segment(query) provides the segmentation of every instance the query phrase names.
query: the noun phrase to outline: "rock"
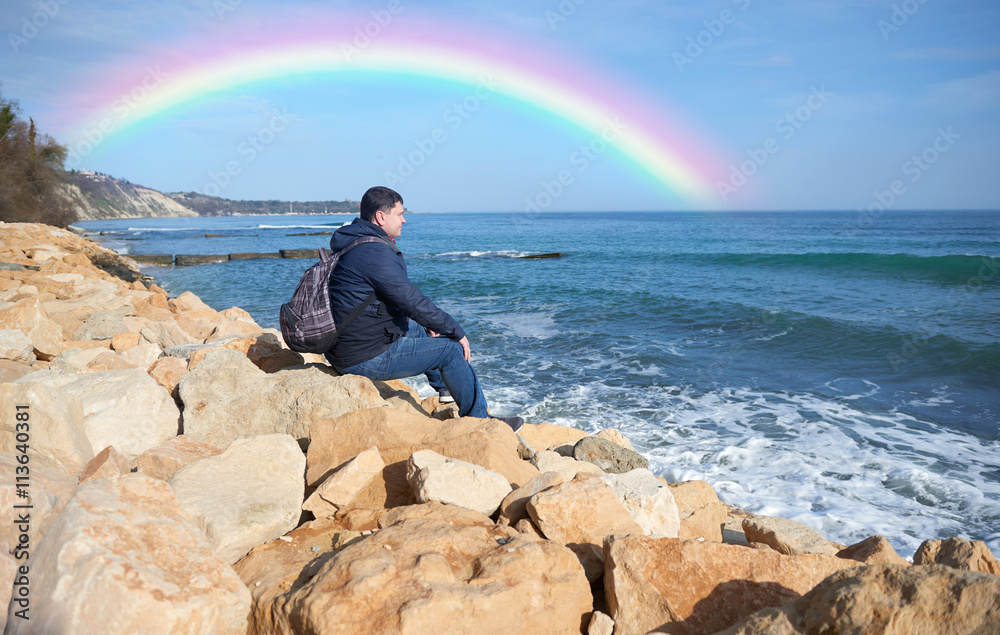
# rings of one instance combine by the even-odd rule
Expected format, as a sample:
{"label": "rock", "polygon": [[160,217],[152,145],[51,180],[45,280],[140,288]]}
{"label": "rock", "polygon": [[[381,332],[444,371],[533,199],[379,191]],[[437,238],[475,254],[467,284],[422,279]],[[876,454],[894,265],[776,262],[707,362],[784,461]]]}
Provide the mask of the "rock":
{"label": "rock", "polygon": [[[429,502],[429,503],[417,504],[398,507],[384,512],[377,521],[377,527],[381,530],[406,521],[419,520],[442,520],[455,527],[476,526],[487,528],[491,528],[495,525],[490,518],[484,514],[464,507],[437,502]],[[508,531],[502,535],[509,535]]]}
{"label": "rock", "polygon": [[147,342],[143,342],[135,346],[130,348],[119,353],[119,356],[126,362],[133,366],[145,370],[148,374],[148,370],[162,355],[162,351],[159,346]]}
{"label": "rock", "polygon": [[[219,350],[208,353],[196,368],[182,377],[178,385],[179,394],[184,404],[184,434],[223,448],[238,436],[259,434],[286,433],[303,442],[309,438],[309,430],[314,422],[357,410],[383,406],[383,402],[370,380],[356,375],[334,376],[318,367],[288,370],[267,374],[258,368],[242,353],[232,350]],[[331,468],[374,444],[368,443]]]}
{"label": "rock", "polygon": [[750,545],[744,532],[742,524],[745,519],[749,518],[753,515],[741,509],[726,505],[727,514],[725,522],[722,528],[723,542],[727,544],[731,544],[745,546]]}
{"label": "rock", "polygon": [[93,446],[85,431],[83,402],[79,397],[45,384],[26,381],[30,375],[16,383],[0,384],[0,411],[7,413],[3,418],[3,430],[0,436],[0,451],[14,453],[18,444],[17,431],[17,412],[27,413],[29,442],[32,453],[32,461],[37,456],[45,457],[62,466],[75,477],[78,473],[94,456]]}
{"label": "rock", "polygon": [[264,372],[271,373],[292,366],[302,365],[304,361],[302,355],[283,347],[275,335],[268,333],[261,333],[259,328],[254,336],[233,337],[215,340],[192,351],[189,357],[189,370],[194,368],[210,351],[220,349],[237,350],[245,354],[250,361]]}
{"label": "rock", "polygon": [[603,541],[606,536],[616,534],[643,534],[643,529],[633,519],[611,487],[597,477],[582,475],[570,481],[551,487],[532,496],[527,503],[527,509],[531,519],[546,538],[567,546],[577,555],[590,581],[598,580],[604,571]]}
{"label": "rock", "polygon": [[[97,372],[80,375],[68,375],[35,373],[25,378],[59,386],[64,392],[80,397],[83,406],[85,431],[93,447],[103,448],[110,445],[130,459],[178,434],[180,412],[168,393],[143,371],[132,369]],[[142,417],[136,417],[136,412],[143,413]]]}
{"label": "rock", "polygon": [[472,463],[501,474],[512,484],[525,483],[538,473],[534,468],[517,457],[518,438],[505,423],[488,419],[463,418],[443,422],[390,408],[376,408],[353,412],[314,424],[308,452],[307,483],[313,487],[339,466],[365,449],[376,446],[386,464],[383,474],[383,488],[374,499],[366,503],[373,508],[389,507],[414,503],[412,490],[406,478],[406,462],[414,452],[428,448],[444,456]]}
{"label": "rock", "polygon": [[347,509],[365,506],[371,494],[366,495],[369,490],[377,486],[376,481],[380,479],[385,466],[377,447],[373,446],[358,455],[324,480],[303,505],[303,509],[310,511],[318,518],[325,516],[332,516],[340,509]]}
{"label": "rock", "polygon": [[954,537],[946,540],[929,540],[922,543],[914,556],[914,565],[939,564],[962,570],[975,571],[1000,576],[1000,564],[983,541],[967,541],[961,538]]}
{"label": "rock", "polygon": [[128,331],[121,313],[116,311],[96,311],[87,318],[72,339],[77,340],[109,340],[120,334]]}
{"label": "rock", "polygon": [[198,342],[205,342],[216,328],[220,318],[218,313],[212,309],[209,308],[205,309],[194,309],[178,313],[173,316],[174,320],[182,330],[189,334],[192,338]]}
{"label": "rock", "polygon": [[177,386],[180,380],[188,371],[187,364],[183,359],[176,357],[162,357],[151,364],[147,372],[154,380],[177,400],[179,400],[179,395],[177,390]]}
{"label": "rock", "polygon": [[789,555],[815,554],[836,556],[841,549],[824,538],[816,531],[800,523],[779,517],[754,515],[743,520],[742,526],[748,541],[765,544],[782,554]]}
{"label": "rock", "polygon": [[[111,346],[113,350],[120,353],[136,346],[144,339],[139,332],[135,332],[130,330],[125,331],[117,334],[111,339]],[[123,318],[123,324],[125,323]]]}
{"label": "rock", "polygon": [[181,468],[194,461],[218,455],[222,453],[221,449],[183,435],[172,438],[154,448],[148,450],[139,456],[136,461],[138,472],[159,480],[168,481]]}
{"label": "rock", "polygon": [[587,635],[612,635],[614,630],[614,622],[611,617],[599,611],[594,611],[588,626]]}
{"label": "rock", "polygon": [[34,346],[31,340],[26,334],[19,330],[7,329],[0,331],[0,359],[26,364],[33,364],[37,359],[33,351]]}
{"label": "rock", "polygon": [[333,632],[346,633],[393,632],[439,634],[444,630],[457,633],[493,633],[524,632],[529,624],[531,632],[579,634],[593,606],[589,586],[573,554],[562,546],[546,541],[535,541],[516,535],[509,528],[472,526],[456,527],[443,520],[407,520],[386,528],[336,553],[307,583],[274,600],[275,633]]}
{"label": "rock", "polygon": [[574,458],[580,461],[585,461],[596,465],[607,473],[620,474],[639,468],[648,468],[648,460],[633,450],[629,450],[613,442],[597,437],[590,436],[582,439],[575,444],[573,454]]}
{"label": "rock", "polygon": [[141,334],[146,340],[159,346],[164,349],[175,346],[194,344],[196,343],[195,339],[182,330],[173,320],[164,320],[162,321],[151,321],[141,329]]}
{"label": "rock", "polygon": [[871,565],[889,564],[909,566],[909,562],[897,554],[887,539],[881,536],[872,536],[867,539],[843,549],[835,555],[840,558],[848,559]]}
{"label": "rock", "polygon": [[769,635],[777,633],[792,635],[818,633],[850,633],[860,635],[874,635],[883,633],[953,635],[1000,633],[1000,578],[978,572],[964,571],[938,565],[903,567],[896,565],[873,565],[845,570],[833,574],[803,596],[778,608],[760,611],[719,635]]}
{"label": "rock", "polygon": [[606,565],[604,582],[607,601],[617,633],[646,633],[653,630],[693,635],[710,634],[729,627],[741,619],[763,608],[779,606],[802,595],[835,571],[853,566],[851,562],[834,557],[817,555],[787,556],[771,551],[700,541],[638,536],[611,536],[605,541],[604,550]]}
{"label": "rock", "polygon": [[571,480],[579,474],[592,474],[601,475],[605,472],[594,464],[558,454],[556,451],[544,450],[536,453],[530,462],[537,468],[540,473],[549,472],[555,472],[561,475],[565,481]]}
{"label": "rock", "polygon": [[110,445],[94,457],[82,470],[80,476],[80,483],[93,480],[118,477],[130,473],[131,469],[128,461]]}
{"label": "rock", "polygon": [[624,474],[610,474],[598,477],[612,488],[622,504],[645,534],[666,537],[677,537],[680,526],[680,519],[677,506],[670,488],[658,480],[648,469],[638,468]]}
{"label": "rock", "polygon": [[35,370],[33,366],[0,358],[0,384],[8,383],[12,383]]}
{"label": "rock", "polygon": [[0,310],[0,330],[19,330],[30,339],[34,353],[38,359],[48,360],[53,358],[60,353],[63,339],[62,328],[50,318],[47,312],[37,298],[32,297],[18,301],[13,306]]}
{"label": "rock", "polygon": [[189,291],[185,291],[175,298],[168,300],[169,309],[175,314],[184,313],[197,310],[208,310],[216,313],[196,295]]}
{"label": "rock", "polygon": [[614,443],[628,450],[635,451],[633,446],[623,434],[616,429],[608,428],[597,432],[594,436]]}
{"label": "rock", "polygon": [[213,548],[229,564],[235,563],[255,546],[282,535],[295,527],[300,516],[304,493],[303,475],[305,468],[305,458],[294,439],[288,435],[273,434],[237,439],[220,455],[193,461],[176,472],[169,482],[182,508],[198,520]]}
{"label": "rock", "polygon": [[445,457],[431,450],[420,450],[412,454],[407,464],[407,479],[413,489],[414,496],[418,503],[437,502],[465,507],[489,516],[495,512],[506,495],[511,492],[511,486],[504,476],[468,462]]}
{"label": "rock", "polygon": [[109,350],[95,349],[99,352],[93,359],[88,362],[84,368],[88,371],[92,372],[103,371],[132,369],[136,367],[117,354]]}
{"label": "rock", "polygon": [[245,633],[250,600],[248,591],[230,567],[213,553],[196,527],[183,515],[166,484],[137,474],[115,479],[105,479],[83,483],[56,518],[32,554],[30,620],[14,619],[7,625],[11,633],[129,634],[143,632],[227,633],[234,635]]}
{"label": "rock", "polygon": [[[704,481],[695,480],[678,483],[666,483],[673,493],[680,517],[680,527],[677,537],[685,539],[700,538],[714,542],[723,542],[722,530],[727,518],[727,506],[719,500],[712,486]],[[739,530],[742,534],[742,525]]]}
{"label": "rock", "polygon": [[529,444],[533,448],[537,450],[544,450],[554,446],[569,444],[574,444],[581,439],[587,437],[587,433],[581,430],[560,425],[543,423],[544,424],[525,424],[519,433]]}
{"label": "rock", "polygon": [[514,527],[517,531],[522,534],[535,537],[539,539],[546,539],[536,525],[532,522],[530,518],[523,518],[514,525]]}
{"label": "rock", "polygon": [[536,494],[550,487],[563,483],[565,480],[561,474],[554,472],[544,472],[536,476],[520,487],[510,492],[503,500],[500,505],[500,519],[505,521],[512,526],[516,526],[520,520],[530,518],[526,506],[529,499]]}

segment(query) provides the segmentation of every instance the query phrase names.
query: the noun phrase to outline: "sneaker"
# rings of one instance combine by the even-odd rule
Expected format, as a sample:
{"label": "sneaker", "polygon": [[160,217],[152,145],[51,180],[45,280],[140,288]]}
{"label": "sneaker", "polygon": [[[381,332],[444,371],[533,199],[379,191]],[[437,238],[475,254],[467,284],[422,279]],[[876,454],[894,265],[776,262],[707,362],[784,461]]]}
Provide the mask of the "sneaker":
{"label": "sneaker", "polygon": [[523,418],[519,417],[499,417],[491,416],[491,418],[501,421],[507,424],[516,434],[523,427],[524,423]]}
{"label": "sneaker", "polygon": [[439,403],[443,404],[454,403],[455,401],[453,397],[448,390],[443,390],[438,392],[439,399]]}

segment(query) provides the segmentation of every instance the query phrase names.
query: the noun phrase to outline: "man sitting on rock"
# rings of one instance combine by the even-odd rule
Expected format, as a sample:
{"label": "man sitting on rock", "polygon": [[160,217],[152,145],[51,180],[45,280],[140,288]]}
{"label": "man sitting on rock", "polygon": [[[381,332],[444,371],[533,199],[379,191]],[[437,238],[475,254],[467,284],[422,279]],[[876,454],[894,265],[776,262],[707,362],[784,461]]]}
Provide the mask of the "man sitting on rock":
{"label": "man sitting on rock", "polygon": [[[395,243],[405,223],[403,201],[399,194],[387,187],[372,187],[362,197],[359,218],[337,230],[331,239],[331,249],[339,252],[359,237],[374,236],[384,241],[360,244],[342,256],[330,279],[331,305],[340,336],[333,348],[324,356],[339,373],[361,375],[374,380],[389,380],[424,374],[443,402],[457,401],[460,416],[490,418],[484,395],[470,361],[470,344],[463,329],[452,316],[440,309],[409,280],[405,261]],[[494,417],[505,422],[516,432],[523,426],[523,419]],[[350,315],[374,295],[375,300],[345,324]]]}

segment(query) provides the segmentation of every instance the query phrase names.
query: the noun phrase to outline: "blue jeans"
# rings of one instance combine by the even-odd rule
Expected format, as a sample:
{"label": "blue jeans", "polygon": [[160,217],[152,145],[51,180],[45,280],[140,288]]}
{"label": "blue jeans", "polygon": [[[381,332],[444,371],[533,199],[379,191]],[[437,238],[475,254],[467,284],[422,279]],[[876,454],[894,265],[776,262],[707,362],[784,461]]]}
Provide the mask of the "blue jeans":
{"label": "blue jeans", "polygon": [[429,337],[423,327],[411,320],[407,334],[393,342],[387,350],[371,359],[345,368],[335,368],[342,374],[352,374],[364,376],[374,380],[392,380],[424,374],[432,387],[439,391],[446,388],[454,398],[459,408],[459,415],[483,418],[489,417],[486,401],[476,375],[470,363],[465,360],[462,347],[459,343],[444,337]]}

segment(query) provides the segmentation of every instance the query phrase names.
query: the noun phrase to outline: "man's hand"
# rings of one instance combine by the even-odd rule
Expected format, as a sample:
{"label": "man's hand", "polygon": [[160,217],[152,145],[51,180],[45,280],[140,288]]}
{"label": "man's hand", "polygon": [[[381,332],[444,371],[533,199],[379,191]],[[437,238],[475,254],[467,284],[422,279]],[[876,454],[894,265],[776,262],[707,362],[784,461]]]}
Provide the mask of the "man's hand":
{"label": "man's hand", "polygon": [[471,352],[469,342],[467,337],[463,337],[459,342],[463,349],[464,353],[464,357],[467,362],[471,362]]}

